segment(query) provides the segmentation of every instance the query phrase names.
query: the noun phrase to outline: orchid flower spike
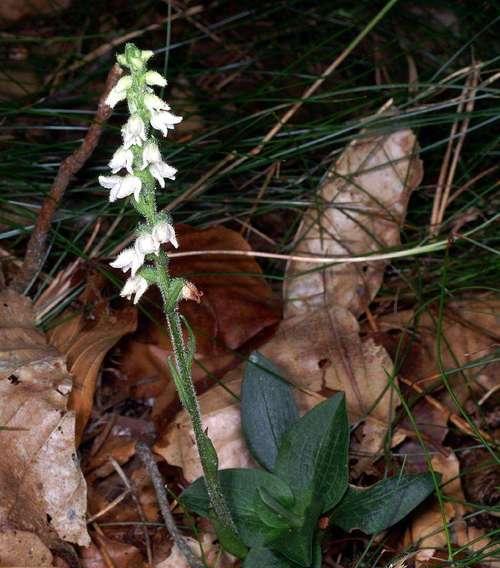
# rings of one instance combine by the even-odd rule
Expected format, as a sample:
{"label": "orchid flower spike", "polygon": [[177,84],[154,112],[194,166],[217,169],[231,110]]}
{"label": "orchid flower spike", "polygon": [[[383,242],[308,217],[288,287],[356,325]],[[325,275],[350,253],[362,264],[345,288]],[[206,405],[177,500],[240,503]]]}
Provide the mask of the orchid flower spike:
{"label": "orchid flower spike", "polygon": [[[154,93],[154,87],[165,87],[168,81],[158,72],[147,69],[147,64],[153,53],[149,51],[142,51],[128,43],[124,53],[117,56],[118,63],[130,71],[117,82],[106,99],[107,104],[112,107],[126,100],[130,115],[121,129],[122,143],[115,151],[109,163],[111,175],[99,175],[99,184],[109,190],[109,199],[112,203],[119,199],[133,197],[130,202],[145,219],[132,246],[123,250],[110,265],[130,274],[120,295],[137,303],[151,283],[168,282],[172,280],[168,274],[166,252],[161,245],[171,244],[177,249],[178,243],[170,217],[157,211],[155,198],[156,186],[165,188],[167,180],[174,180],[178,171],[164,160],[154,134],[156,128],[165,136],[183,119],[173,113],[169,104]],[[188,286],[181,297],[193,296]],[[157,270],[167,277],[162,279],[155,276]],[[176,298],[176,292],[172,287],[172,297]]]}

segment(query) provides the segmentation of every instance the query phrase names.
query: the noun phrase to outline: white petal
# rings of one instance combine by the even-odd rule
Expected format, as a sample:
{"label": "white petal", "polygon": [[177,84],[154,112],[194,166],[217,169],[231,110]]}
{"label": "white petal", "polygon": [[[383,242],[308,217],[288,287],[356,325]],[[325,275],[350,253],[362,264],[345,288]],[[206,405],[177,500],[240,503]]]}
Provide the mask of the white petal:
{"label": "white petal", "polygon": [[123,198],[140,191],[142,187],[142,181],[137,177],[133,175],[128,174],[122,178],[122,181],[118,193],[118,198]]}
{"label": "white petal", "polygon": [[135,242],[135,247],[136,251],[140,253],[145,255],[157,252],[159,248],[159,243],[154,239],[152,235],[146,234],[138,237]]}
{"label": "white petal", "polygon": [[167,85],[167,81],[162,75],[155,71],[149,70],[145,75],[145,80],[148,85],[154,86],[158,86],[163,87]]}
{"label": "white petal", "polygon": [[110,263],[110,266],[117,268],[121,268],[124,272],[127,271],[132,264],[136,255],[136,251],[132,248],[129,248],[122,251],[113,262]]}
{"label": "white petal", "polygon": [[111,189],[117,185],[121,184],[121,176],[115,176],[117,175],[109,176],[104,176],[100,175],[98,179],[101,186],[107,189]]}
{"label": "white petal", "polygon": [[160,222],[155,225],[152,232],[153,238],[160,243],[166,243],[171,242],[175,248],[178,248],[178,244],[175,233],[174,227],[170,223],[164,222]]}
{"label": "white petal", "polygon": [[109,163],[109,166],[114,174],[124,167],[131,175],[133,160],[134,156],[132,151],[121,146],[117,149]]}
{"label": "white petal", "polygon": [[162,157],[158,147],[155,142],[147,142],[143,148],[143,152],[142,156],[143,160],[142,169],[146,169],[147,165],[154,162],[161,161]]}
{"label": "white petal", "polygon": [[132,115],[127,122],[122,128],[122,134],[124,143],[123,146],[127,149],[133,145],[137,145],[142,146],[142,142],[146,140],[146,131],[144,123],[141,118],[137,115]]}
{"label": "white petal", "polygon": [[114,108],[118,102],[123,101],[126,97],[127,91],[130,87],[132,83],[132,76],[125,76],[120,79],[117,83],[111,90],[106,99],[106,104],[112,108]]}
{"label": "white petal", "polygon": [[136,304],[138,303],[140,299],[146,291],[148,287],[148,282],[144,278],[140,276],[135,276],[138,280],[136,287],[136,294],[133,303]]}
{"label": "white petal", "polygon": [[182,117],[173,114],[167,111],[152,111],[150,119],[151,126],[161,131],[164,136],[167,136],[168,129],[173,129],[174,125],[182,121]]}
{"label": "white petal", "polygon": [[156,111],[163,110],[167,111],[170,110],[170,106],[160,98],[154,94],[149,93],[144,96],[144,103],[147,109],[151,111]]}
{"label": "white petal", "polygon": [[154,54],[154,52],[150,50],[142,50],[140,54],[140,57],[141,59],[144,63],[148,61]]}
{"label": "white petal", "polygon": [[135,294],[134,303],[135,304],[138,302],[148,287],[148,283],[144,277],[137,275],[127,279],[123,288],[120,293],[121,296],[126,298],[130,300],[131,296]]}

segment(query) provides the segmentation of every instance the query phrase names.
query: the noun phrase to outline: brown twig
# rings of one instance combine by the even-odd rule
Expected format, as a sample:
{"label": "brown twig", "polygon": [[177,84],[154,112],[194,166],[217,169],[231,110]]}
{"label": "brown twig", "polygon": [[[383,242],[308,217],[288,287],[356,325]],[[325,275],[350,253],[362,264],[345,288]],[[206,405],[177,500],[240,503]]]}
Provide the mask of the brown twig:
{"label": "brown twig", "polygon": [[149,565],[153,567],[152,551],[150,538],[147,525],[146,526],[147,519],[145,514],[135,485],[130,481],[120,465],[114,458],[110,457],[109,459],[117,473],[123,482],[131,496],[135,504],[141,520],[143,523],[143,531],[148,561]]}
{"label": "brown twig", "polygon": [[204,568],[203,562],[195,555],[178,529],[170,509],[166,492],[164,488],[164,483],[152,453],[148,446],[142,442],[138,442],[136,446],[137,454],[147,469],[155,490],[159,506],[167,529],[173,540],[191,568]]}
{"label": "brown twig", "polygon": [[45,254],[47,236],[56,210],[72,177],[80,170],[96,148],[103,130],[103,125],[110,117],[112,110],[105,102],[109,93],[118,80],[122,72],[119,66],[115,64],[109,72],[103,93],[100,99],[95,117],[80,147],[62,162],[48,195],[45,198],[37,218],[36,223],[27,246],[26,252],[20,273],[11,285],[17,290],[23,292],[42,267]]}

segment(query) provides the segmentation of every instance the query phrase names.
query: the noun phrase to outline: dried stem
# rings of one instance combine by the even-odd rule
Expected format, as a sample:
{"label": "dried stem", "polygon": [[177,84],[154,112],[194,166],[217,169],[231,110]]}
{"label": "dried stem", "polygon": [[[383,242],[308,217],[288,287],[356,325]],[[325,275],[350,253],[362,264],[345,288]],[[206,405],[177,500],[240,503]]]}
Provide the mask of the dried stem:
{"label": "dried stem", "polygon": [[95,117],[80,147],[63,161],[60,166],[57,174],[48,194],[45,198],[37,218],[36,223],[28,243],[21,271],[11,286],[19,291],[24,292],[43,265],[45,254],[47,236],[56,210],[73,176],[80,170],[96,148],[102,133],[104,123],[109,119],[112,110],[105,102],[109,93],[120,77],[122,72],[119,66],[115,64],[110,71],[107,78],[104,91],[100,99]]}

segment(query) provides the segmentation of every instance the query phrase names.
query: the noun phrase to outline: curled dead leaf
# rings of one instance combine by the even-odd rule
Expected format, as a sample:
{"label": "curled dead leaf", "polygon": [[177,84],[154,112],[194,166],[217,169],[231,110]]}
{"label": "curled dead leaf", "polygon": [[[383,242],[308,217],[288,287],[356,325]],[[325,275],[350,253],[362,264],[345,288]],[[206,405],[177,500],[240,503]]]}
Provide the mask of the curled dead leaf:
{"label": "curled dead leaf", "polygon": [[4,290],[0,295],[0,425],[13,429],[0,431],[2,439],[2,460],[0,466],[0,526],[32,532],[39,536],[45,544],[55,543],[60,539],[85,546],[89,541],[85,523],[86,503],[86,486],[77,461],[74,441],[75,431],[75,414],[66,408],[72,384],[62,356],[46,342],[45,336],[35,329],[32,307],[29,300],[10,290]]}
{"label": "curled dead leaf", "polygon": [[109,305],[109,301],[102,296],[103,277],[95,273],[87,280],[86,289],[80,297],[82,308],[77,312],[70,309],[62,313],[62,322],[49,333],[49,341],[61,352],[65,354],[69,370],[73,377],[74,383],[69,405],[76,413],[76,430],[77,444],[81,439],[83,432],[91,413],[96,383],[103,359],[111,348],[125,335],[135,330],[137,325],[137,309],[128,305],[119,309],[112,309]]}

